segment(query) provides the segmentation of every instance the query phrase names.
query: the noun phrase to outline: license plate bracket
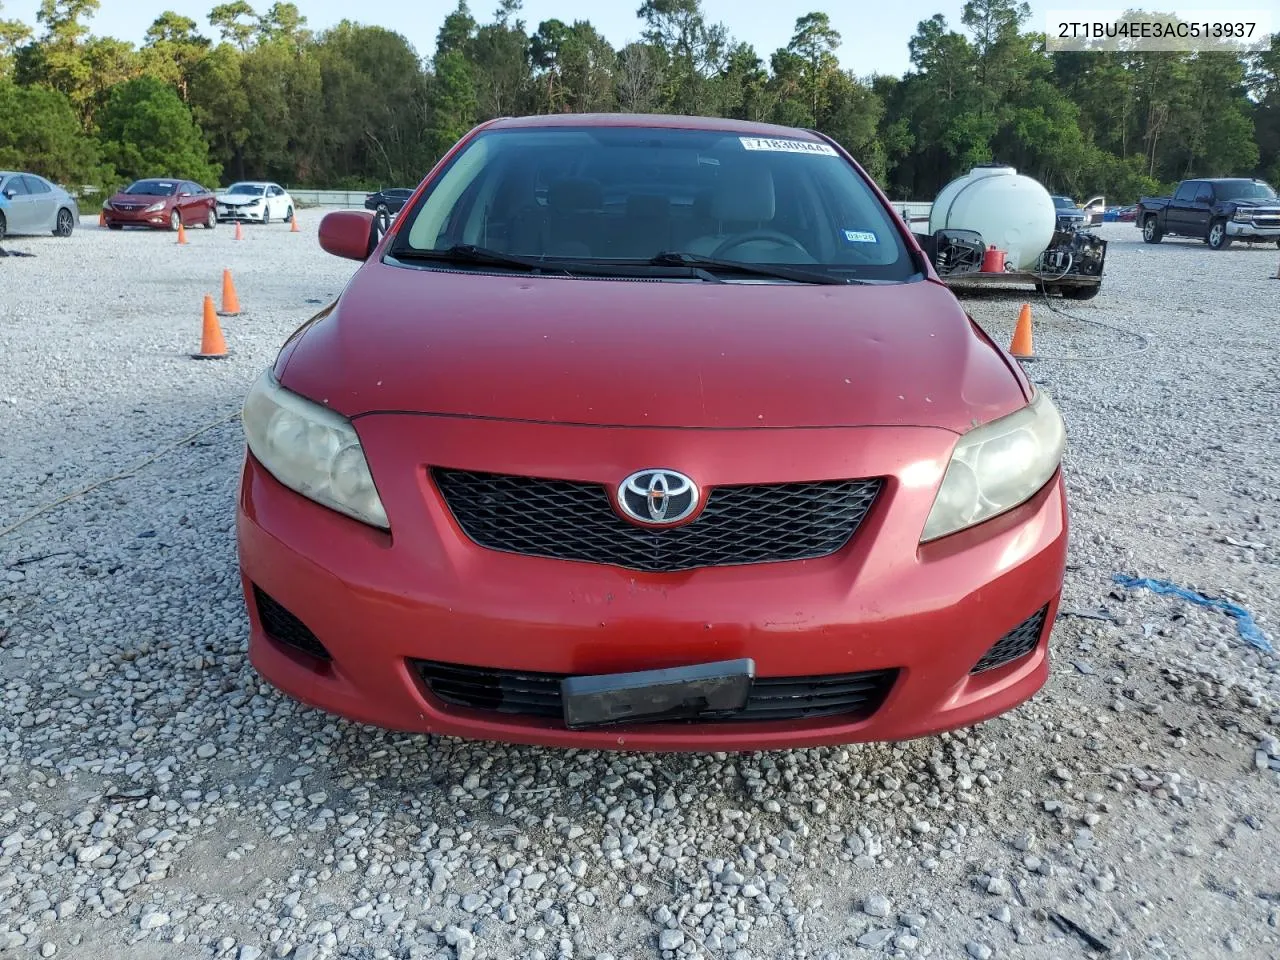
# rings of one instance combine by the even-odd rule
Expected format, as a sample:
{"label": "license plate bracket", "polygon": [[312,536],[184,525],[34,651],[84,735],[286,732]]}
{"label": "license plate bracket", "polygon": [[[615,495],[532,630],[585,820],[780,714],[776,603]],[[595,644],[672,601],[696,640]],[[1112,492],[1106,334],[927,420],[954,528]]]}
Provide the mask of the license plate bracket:
{"label": "license plate bracket", "polygon": [[733,713],[745,707],[755,675],[754,661],[748,658],[669,668],[624,673],[568,677],[562,680],[560,686],[564,722],[571,730],[630,723],[710,718]]}

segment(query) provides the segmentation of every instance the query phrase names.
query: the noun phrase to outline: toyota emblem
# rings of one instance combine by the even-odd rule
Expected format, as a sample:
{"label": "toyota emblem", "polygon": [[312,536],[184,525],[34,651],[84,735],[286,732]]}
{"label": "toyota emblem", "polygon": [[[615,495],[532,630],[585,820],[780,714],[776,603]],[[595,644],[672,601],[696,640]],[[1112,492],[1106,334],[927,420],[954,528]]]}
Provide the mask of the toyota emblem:
{"label": "toyota emblem", "polygon": [[632,474],[621,483],[618,489],[618,503],[623,513],[632,519],[648,525],[671,525],[686,519],[698,508],[699,492],[695,483],[688,477],[676,471],[664,469],[645,469]]}

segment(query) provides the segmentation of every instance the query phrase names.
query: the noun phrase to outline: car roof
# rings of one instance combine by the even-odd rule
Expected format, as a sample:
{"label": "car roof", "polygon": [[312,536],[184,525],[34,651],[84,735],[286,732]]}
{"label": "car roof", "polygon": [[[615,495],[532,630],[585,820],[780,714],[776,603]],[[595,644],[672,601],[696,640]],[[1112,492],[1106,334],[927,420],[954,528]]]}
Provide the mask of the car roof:
{"label": "car roof", "polygon": [[578,114],[551,114],[501,118],[486,124],[486,129],[511,129],[577,127],[615,128],[622,127],[702,130],[751,136],[774,137],[782,136],[813,142],[824,142],[820,136],[809,130],[773,124],[725,118],[657,114],[582,113]]}

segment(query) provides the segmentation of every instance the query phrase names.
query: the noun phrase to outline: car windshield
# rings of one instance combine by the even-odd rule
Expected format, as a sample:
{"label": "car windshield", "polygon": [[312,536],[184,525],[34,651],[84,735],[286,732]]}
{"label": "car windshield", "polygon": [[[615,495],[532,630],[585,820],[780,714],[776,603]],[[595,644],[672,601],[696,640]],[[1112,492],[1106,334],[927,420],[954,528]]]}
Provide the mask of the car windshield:
{"label": "car windshield", "polygon": [[1220,199],[1226,200],[1249,199],[1276,199],[1277,193],[1267,182],[1239,180],[1237,181],[1223,181],[1215,184],[1215,194]]}
{"label": "car windshield", "polygon": [[1071,198],[1063,196],[1054,196],[1053,199],[1057,208],[1060,209],[1068,209],[1073,210],[1077,209],[1077,205]]}
{"label": "car windshield", "polygon": [[759,266],[791,266],[845,280],[906,281],[919,272],[887,210],[855,168],[823,141],[746,137],[734,132],[668,128],[561,127],[485,131],[459,152],[406,216],[390,255],[421,258],[464,246],[527,259],[588,266],[592,274],[608,273],[607,264],[645,264],[663,252]]}
{"label": "car windshield", "polygon": [[123,193],[138,195],[169,196],[176,192],[179,183],[175,181],[159,180],[152,179],[138,181],[129,186]]}
{"label": "car windshield", "polygon": [[259,196],[263,195],[265,191],[265,187],[259,184],[241,183],[237,183],[230,186],[226,192],[230,193]]}

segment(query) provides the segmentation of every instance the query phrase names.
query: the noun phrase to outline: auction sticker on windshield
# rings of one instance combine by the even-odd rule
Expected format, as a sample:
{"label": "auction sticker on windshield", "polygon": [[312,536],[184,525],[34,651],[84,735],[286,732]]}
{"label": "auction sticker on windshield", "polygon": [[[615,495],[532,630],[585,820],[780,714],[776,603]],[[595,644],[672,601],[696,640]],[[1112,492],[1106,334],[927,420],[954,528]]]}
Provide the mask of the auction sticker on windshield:
{"label": "auction sticker on windshield", "polygon": [[739,137],[741,142],[746,150],[802,153],[832,156],[837,156],[836,151],[827,144],[795,140],[746,137]]}

